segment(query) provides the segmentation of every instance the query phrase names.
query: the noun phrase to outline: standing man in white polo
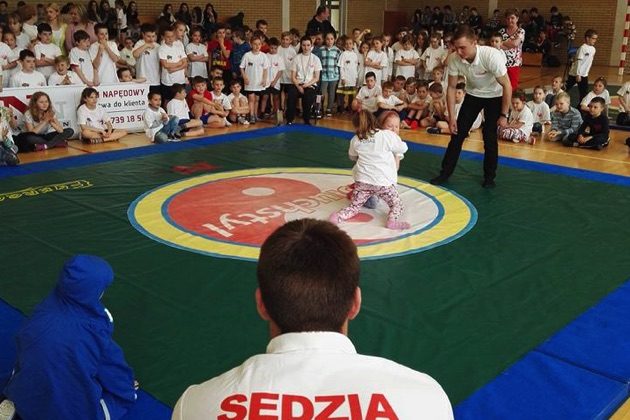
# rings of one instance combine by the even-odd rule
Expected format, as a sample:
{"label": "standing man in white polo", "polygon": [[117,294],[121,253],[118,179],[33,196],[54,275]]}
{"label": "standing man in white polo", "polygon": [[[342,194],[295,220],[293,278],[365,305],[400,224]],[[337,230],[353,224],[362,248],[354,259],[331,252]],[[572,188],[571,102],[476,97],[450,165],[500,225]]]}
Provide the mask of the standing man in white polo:
{"label": "standing man in white polo", "polygon": [[438,383],[429,376],[382,358],[357,354],[352,342],[347,338],[348,322],[358,315],[361,304],[361,292],[359,286],[359,261],[356,246],[348,235],[329,222],[311,219],[302,219],[289,222],[275,231],[262,246],[257,270],[259,286],[255,295],[258,312],[268,322],[271,339],[266,353],[251,357],[240,366],[199,385],[190,386],[178,401],[173,413],[173,420],[222,419],[260,419],[264,418],[301,419],[328,418],[413,420],[420,419],[453,420],[452,408],[447,396]]}
{"label": "standing man in white polo", "polygon": [[503,52],[491,47],[477,45],[476,36],[473,30],[464,25],[453,35],[453,44],[456,51],[448,57],[448,76],[447,103],[449,115],[455,115],[455,95],[458,76],[464,76],[466,80],[466,95],[456,120],[451,118],[449,126],[452,136],[442,162],[441,174],[430,180],[432,184],[439,185],[445,183],[454,171],[465,139],[468,135],[469,131],[481,110],[484,111],[483,139],[484,143],[484,177],[482,185],[485,189],[495,187],[495,181],[498,157],[497,126],[506,127],[512,91],[508,76]]}

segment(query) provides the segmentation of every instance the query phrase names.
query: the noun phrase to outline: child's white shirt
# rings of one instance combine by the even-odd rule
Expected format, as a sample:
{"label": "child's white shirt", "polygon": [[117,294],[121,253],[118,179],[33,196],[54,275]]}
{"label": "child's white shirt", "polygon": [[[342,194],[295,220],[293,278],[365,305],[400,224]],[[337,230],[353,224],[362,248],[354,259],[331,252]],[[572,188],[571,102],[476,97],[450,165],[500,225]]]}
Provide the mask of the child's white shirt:
{"label": "child's white shirt", "polygon": [[382,95],[382,91],[380,86],[376,85],[370,89],[366,86],[362,86],[357,94],[356,98],[360,100],[362,104],[362,108],[367,110],[372,113],[376,112],[378,109],[378,97]]}
{"label": "child's white shirt", "polygon": [[619,112],[630,112],[630,81],[626,81],[617,92],[618,96],[623,98],[624,102],[626,103],[626,107],[624,109],[624,107],[620,102],[619,107]]}
{"label": "child's white shirt", "polygon": [[586,44],[582,44],[578,49],[576,53],[575,58],[569,72],[569,75],[576,76],[587,77],[589,73],[591,67],[593,63],[594,57],[596,50],[594,46],[590,46]]}
{"label": "child's white shirt", "polygon": [[296,78],[299,83],[306,83],[313,79],[315,72],[320,72],[321,75],[322,66],[320,59],[315,55],[311,53],[307,55],[299,54],[294,58],[291,70],[296,72]]}
{"label": "child's white shirt", "polygon": [[379,103],[383,103],[387,105],[396,106],[400,105],[404,103],[403,101],[393,94],[392,94],[387,98],[385,98],[382,94],[377,97],[377,104]]}
{"label": "child's white shirt", "polygon": [[23,25],[22,29],[23,33],[26,33],[30,40],[31,41],[37,39],[38,35],[37,25],[27,24],[29,23],[23,23]]}
{"label": "child's white shirt", "polygon": [[355,135],[350,142],[348,154],[351,159],[356,158],[356,163],[353,168],[353,177],[355,181],[378,186],[389,186],[397,184],[397,169],[394,155],[402,155],[407,151],[408,147],[395,132],[387,130],[379,130],[362,141]]}
{"label": "child's white shirt", "polygon": [[107,130],[107,122],[111,122],[111,118],[109,116],[105,111],[102,106],[97,105],[95,109],[89,109],[85,103],[78,108],[77,113],[77,123],[80,125],[85,125],[91,128],[99,130]]}
{"label": "child's white shirt", "polygon": [[284,73],[285,67],[283,58],[277,53],[275,54],[269,54],[268,52],[267,56],[269,63],[269,72],[267,82],[269,86],[278,90],[280,89],[280,79],[282,75],[278,78],[278,80],[275,85],[271,86],[271,83],[279,72]]}
{"label": "child's white shirt", "polygon": [[383,51],[386,53],[388,65],[383,70],[382,68],[383,76],[383,80],[385,81],[390,79],[393,72],[393,68],[395,55],[395,51],[391,48],[386,48],[388,49]]}
{"label": "child's white shirt", "polygon": [[524,124],[518,129],[522,132],[528,137],[530,136],[533,128],[534,120],[534,116],[532,112],[528,106],[524,106],[522,111],[519,112],[514,110],[511,111],[509,121],[510,124],[516,122],[521,122]]}
{"label": "child's white shirt", "polygon": [[18,46],[11,50],[6,59],[6,64],[11,64],[9,63],[17,62],[16,66],[10,69],[3,70],[3,87],[9,87],[10,81],[13,75],[21,70],[21,66],[19,62],[19,53],[24,49]]}
{"label": "child's white shirt", "polygon": [[75,72],[68,70],[65,76],[59,75],[56,71],[48,77],[48,86],[55,86],[62,85],[62,81],[64,80],[67,75],[71,85],[84,85],[83,81],[79,77]]}
{"label": "child's white shirt", "polygon": [[145,133],[147,137],[153,141],[155,134],[159,132],[163,127],[164,123],[161,116],[165,114],[168,115],[163,108],[154,109],[149,106],[144,113],[144,119]]}
{"label": "child's white shirt", "polygon": [[[339,87],[356,87],[359,74],[358,75],[359,65],[359,56],[353,51],[343,51],[340,55],[338,61],[338,66],[340,69],[340,76]],[[340,83],[344,81],[343,85]]]}
{"label": "child's white shirt", "polygon": [[387,54],[383,51],[377,52],[374,50],[370,50],[367,55],[366,60],[370,60],[374,63],[385,67],[378,69],[370,67],[366,64],[364,67],[364,76],[370,72],[374,72],[376,76],[376,84],[380,86],[386,72],[386,68],[389,66],[389,62]]}
{"label": "child's white shirt", "polygon": [[296,50],[292,46],[286,47],[278,46],[278,54],[284,61],[284,70],[280,79],[280,84],[292,84],[291,76],[291,72],[293,60],[297,54]]}
{"label": "child's white shirt", "polygon": [[245,104],[247,104],[248,100],[246,96],[241,93],[239,93],[237,97],[232,93],[230,93],[227,97],[228,100],[230,104],[230,109],[234,108],[235,101],[241,101],[244,99]]}
{"label": "child's white shirt", "polygon": [[[52,43],[44,44],[40,42],[34,46],[34,53],[37,60],[41,59],[43,57],[47,59],[53,59],[61,55],[62,55],[61,50],[58,46]],[[45,66],[38,66],[37,69],[40,72],[47,78],[54,72],[55,72],[54,65],[49,65]]]}
{"label": "child's white shirt", "polygon": [[[249,83],[244,86],[244,89],[249,92],[261,91],[266,89],[266,85],[270,80],[265,80],[265,85],[263,85],[263,75],[264,71],[269,69],[269,61],[266,54],[261,52],[256,53],[250,52],[245,53],[242,59],[240,66],[247,78]],[[266,79],[269,79],[268,74]]]}
{"label": "child's white shirt", "polygon": [[190,112],[189,107],[185,99],[180,99],[174,98],[168,102],[167,107],[167,112],[169,116],[175,116],[181,120],[190,119]]}
{"label": "child's white shirt", "polygon": [[[148,84],[153,86],[160,85],[160,79],[161,81],[160,72],[159,49],[159,44],[154,43],[154,48],[150,49],[145,49],[141,55],[136,60],[136,72],[137,76],[146,78]],[[134,44],[134,51],[139,48],[145,45],[145,41],[141,39]]]}
{"label": "child's white shirt", "polygon": [[[403,49],[399,49],[397,53],[396,52],[395,62],[403,60],[419,60],[420,57],[417,51],[414,49],[407,50]],[[396,76],[401,75],[407,78],[415,76],[416,67],[412,65],[397,65],[396,70]]]}
{"label": "child's white shirt", "polygon": [[228,96],[221,92],[218,96],[213,90],[212,92],[212,101],[218,104],[226,111],[228,111],[232,109],[232,104]]}
{"label": "child's white shirt", "polygon": [[[90,46],[89,53],[93,63],[99,53],[101,54],[101,61],[98,69],[94,69],[98,72],[99,82],[102,85],[115,84],[120,83],[116,72],[117,70],[116,65],[107,52],[105,51],[100,52],[99,48],[99,42],[95,42]],[[120,57],[117,44],[113,41],[108,41],[108,47],[115,55]]]}
{"label": "child's white shirt", "polygon": [[[189,61],[189,73],[191,78],[197,76],[208,78],[208,61]],[[191,42],[186,45],[185,51],[186,50],[187,55],[191,55],[204,57],[208,57],[207,45],[203,43],[196,44]]]}
{"label": "child's white shirt", "polygon": [[424,61],[425,65],[425,75],[430,75],[433,69],[438,66],[442,66],[444,59],[448,55],[448,51],[443,48],[439,47],[434,49],[430,45],[423,53],[420,58]]}
{"label": "child's white shirt", "polygon": [[136,61],[133,55],[133,49],[123,48],[124,49],[120,50],[120,54],[121,58],[127,63],[128,66],[135,67],[136,63]]}
{"label": "child's white shirt", "polygon": [[94,68],[92,63],[92,59],[90,55],[89,50],[84,50],[74,47],[70,52],[69,58],[71,67],[78,67],[82,72],[85,77],[88,81],[93,82],[94,80]]}
{"label": "child's white shirt", "polygon": [[28,34],[23,31],[17,36],[16,37],[16,45],[24,49],[29,47],[31,42],[31,38]]}
{"label": "child's white shirt", "polygon": [[36,70],[31,73],[26,73],[21,70],[12,76],[10,83],[10,87],[33,87],[46,86],[47,84],[46,79],[43,74]]}
{"label": "child's white shirt", "polygon": [[[163,42],[159,47],[159,59],[164,60],[168,63],[176,63],[187,57],[182,42],[175,41],[170,46]],[[174,84],[185,84],[186,82],[185,70],[183,69],[174,72],[170,72],[165,68],[161,68],[161,83],[167,86],[171,86]]]}
{"label": "child's white shirt", "polygon": [[532,100],[532,101],[527,102],[527,107],[531,110],[534,117],[534,122],[537,122],[543,124],[551,121],[550,112],[550,108],[546,102],[536,103]]}
{"label": "child's white shirt", "polygon": [[596,94],[592,91],[591,91],[585,96],[580,104],[582,107],[582,105],[587,106],[593,98],[598,97],[599,97],[603,98],[607,107],[611,105],[611,100],[610,95],[607,89],[603,89],[605,90],[600,94]]}

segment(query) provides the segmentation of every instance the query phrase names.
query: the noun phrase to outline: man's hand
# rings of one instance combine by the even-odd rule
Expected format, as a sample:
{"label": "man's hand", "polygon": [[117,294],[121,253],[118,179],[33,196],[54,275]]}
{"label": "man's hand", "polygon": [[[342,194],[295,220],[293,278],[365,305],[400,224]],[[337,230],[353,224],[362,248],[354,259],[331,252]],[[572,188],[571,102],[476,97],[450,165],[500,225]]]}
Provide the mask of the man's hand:
{"label": "man's hand", "polygon": [[508,127],[508,121],[506,117],[502,115],[502,116],[499,117],[498,122],[499,126],[504,128],[507,127]]}

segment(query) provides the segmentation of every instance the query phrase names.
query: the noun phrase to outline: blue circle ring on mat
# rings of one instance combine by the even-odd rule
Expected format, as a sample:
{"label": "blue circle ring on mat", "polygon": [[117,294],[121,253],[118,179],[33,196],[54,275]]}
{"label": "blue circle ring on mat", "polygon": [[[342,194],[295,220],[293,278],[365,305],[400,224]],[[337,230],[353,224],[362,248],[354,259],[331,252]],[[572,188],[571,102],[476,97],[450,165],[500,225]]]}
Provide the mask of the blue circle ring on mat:
{"label": "blue circle ring on mat", "polygon": [[[353,181],[351,171],[331,168],[260,168],[208,174],[173,182],[154,189],[137,198],[128,209],[128,218],[134,227],[149,238],[173,247],[212,256],[251,260],[257,260],[262,242],[278,227],[291,220],[305,218],[328,219],[331,213],[349,205],[348,196]],[[410,229],[399,231],[387,229],[385,225],[389,208],[381,199],[374,209],[362,208],[357,216],[338,225],[353,237],[362,259],[378,259],[420,252],[446,244],[462,236],[474,226],[477,220],[477,211],[468,200],[449,190],[407,177],[399,177],[397,187],[405,209],[402,219],[412,224]]]}

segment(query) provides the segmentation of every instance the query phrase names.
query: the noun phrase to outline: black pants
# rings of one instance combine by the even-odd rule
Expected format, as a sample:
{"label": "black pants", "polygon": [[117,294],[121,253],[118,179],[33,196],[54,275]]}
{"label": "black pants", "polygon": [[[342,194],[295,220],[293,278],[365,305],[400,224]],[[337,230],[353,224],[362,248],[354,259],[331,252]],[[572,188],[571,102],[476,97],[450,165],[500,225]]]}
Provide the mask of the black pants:
{"label": "black pants", "polygon": [[497,121],[501,112],[502,97],[488,98],[480,98],[467,94],[464,99],[457,120],[458,134],[452,135],[442,162],[441,176],[448,178],[454,172],[462,147],[463,143],[469,132],[480,111],[484,110],[484,123],[482,132],[484,144],[484,179],[493,180],[496,174],[498,155],[497,132]]}
{"label": "black pants", "polygon": [[70,128],[66,128],[60,133],[56,132],[56,131],[42,135],[30,132],[21,133],[15,137],[15,142],[20,152],[27,152],[34,151],[37,144],[44,144],[49,148],[53,148],[61,145],[73,135],[74,131]]}
{"label": "black pants", "polygon": [[297,106],[297,101],[300,96],[302,99],[302,110],[304,122],[309,125],[310,121],[312,107],[315,101],[316,93],[316,89],[313,87],[305,88],[303,94],[300,93],[295,85],[288,85],[287,90],[288,96],[286,114],[287,122],[292,123],[295,117]]}
{"label": "black pants", "polygon": [[583,76],[578,83],[575,76],[568,75],[566,82],[566,90],[567,92],[577,83],[579,91],[579,100],[578,102],[579,104],[588,93],[588,77]]}
{"label": "black pants", "polygon": [[[579,147],[586,148],[597,148],[606,144],[609,142],[609,136],[606,134],[596,134],[592,136],[592,138],[583,144],[580,144]],[[563,140],[563,145],[568,146],[573,146],[577,141],[578,133],[573,133]]]}

